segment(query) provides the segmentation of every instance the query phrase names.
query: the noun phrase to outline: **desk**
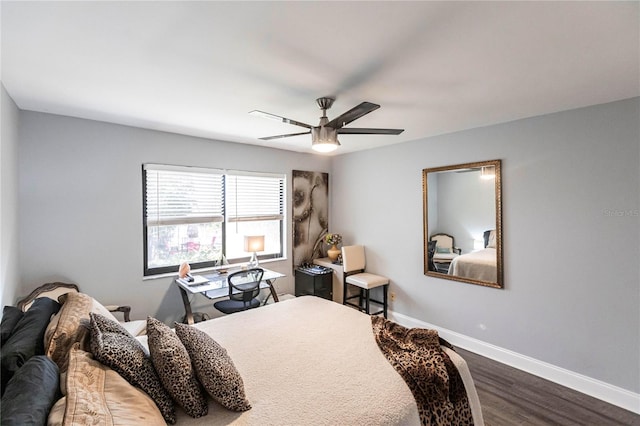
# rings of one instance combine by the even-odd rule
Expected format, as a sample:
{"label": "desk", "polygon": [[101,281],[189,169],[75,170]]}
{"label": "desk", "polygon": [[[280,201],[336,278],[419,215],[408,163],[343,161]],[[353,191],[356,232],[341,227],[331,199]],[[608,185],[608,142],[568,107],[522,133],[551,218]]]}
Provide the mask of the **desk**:
{"label": "desk", "polygon": [[[204,275],[210,282],[200,285],[188,285],[177,279],[175,281],[180,291],[185,310],[185,317],[189,325],[194,323],[191,307],[188,294],[201,294],[210,299],[215,299],[228,296],[229,290],[227,279],[228,275],[236,271],[232,270],[226,274],[213,273]],[[275,302],[279,302],[277,294],[273,285],[275,279],[283,277],[286,275],[263,268],[264,272],[260,288],[263,289],[269,288],[270,292],[264,302],[265,305],[271,296]]]}
{"label": "desk", "polygon": [[333,270],[333,300],[338,303],[343,303],[343,290],[344,286],[343,277],[343,266],[340,264],[336,264],[332,263],[331,259],[327,258],[319,258],[313,260],[313,263],[319,265],[329,268]]}

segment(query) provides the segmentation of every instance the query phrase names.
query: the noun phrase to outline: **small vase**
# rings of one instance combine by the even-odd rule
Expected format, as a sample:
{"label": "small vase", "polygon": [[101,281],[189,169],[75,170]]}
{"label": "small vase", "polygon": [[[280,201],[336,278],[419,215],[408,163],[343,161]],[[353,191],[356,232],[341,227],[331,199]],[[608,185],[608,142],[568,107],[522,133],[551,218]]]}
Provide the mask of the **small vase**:
{"label": "small vase", "polygon": [[341,250],[337,248],[335,244],[333,246],[327,250],[327,254],[329,258],[333,261],[336,261],[341,252]]}

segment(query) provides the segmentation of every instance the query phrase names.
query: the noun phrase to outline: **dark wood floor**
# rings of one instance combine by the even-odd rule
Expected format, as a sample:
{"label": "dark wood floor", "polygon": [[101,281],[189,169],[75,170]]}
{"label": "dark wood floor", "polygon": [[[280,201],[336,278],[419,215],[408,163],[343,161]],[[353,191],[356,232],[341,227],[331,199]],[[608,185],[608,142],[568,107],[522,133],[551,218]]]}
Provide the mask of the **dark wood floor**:
{"label": "dark wood floor", "polygon": [[482,405],[484,419],[487,426],[540,425],[640,425],[640,416],[626,410],[538,377],[464,350],[456,348],[457,352],[467,361]]}

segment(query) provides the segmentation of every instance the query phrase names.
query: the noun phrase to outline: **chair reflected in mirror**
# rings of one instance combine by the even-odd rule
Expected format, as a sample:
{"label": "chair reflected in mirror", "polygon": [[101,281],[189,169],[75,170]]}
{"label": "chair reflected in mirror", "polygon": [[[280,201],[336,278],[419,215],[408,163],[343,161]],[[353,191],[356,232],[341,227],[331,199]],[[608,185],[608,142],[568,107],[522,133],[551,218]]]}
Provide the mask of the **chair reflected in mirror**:
{"label": "chair reflected in mirror", "polygon": [[260,292],[260,285],[264,272],[262,268],[253,268],[243,271],[239,271],[229,275],[227,279],[229,290],[229,298],[214,303],[214,307],[225,314],[229,314],[259,307],[261,302],[256,298]]}
{"label": "chair reflected in mirror", "polygon": [[454,237],[445,233],[435,233],[430,238],[430,242],[435,242],[435,249],[432,257],[434,270],[437,272],[448,273],[449,267],[454,258],[461,254],[461,249],[455,246],[454,241]]}

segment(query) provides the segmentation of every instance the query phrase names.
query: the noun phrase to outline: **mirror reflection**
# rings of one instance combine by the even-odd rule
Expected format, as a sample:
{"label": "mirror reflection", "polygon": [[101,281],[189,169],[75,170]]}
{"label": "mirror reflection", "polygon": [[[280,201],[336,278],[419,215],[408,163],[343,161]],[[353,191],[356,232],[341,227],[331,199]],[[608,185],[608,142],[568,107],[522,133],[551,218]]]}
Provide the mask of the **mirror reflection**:
{"label": "mirror reflection", "polygon": [[426,169],[423,170],[424,236],[425,275],[494,287],[502,288],[501,194],[501,165],[500,160],[489,161]]}

